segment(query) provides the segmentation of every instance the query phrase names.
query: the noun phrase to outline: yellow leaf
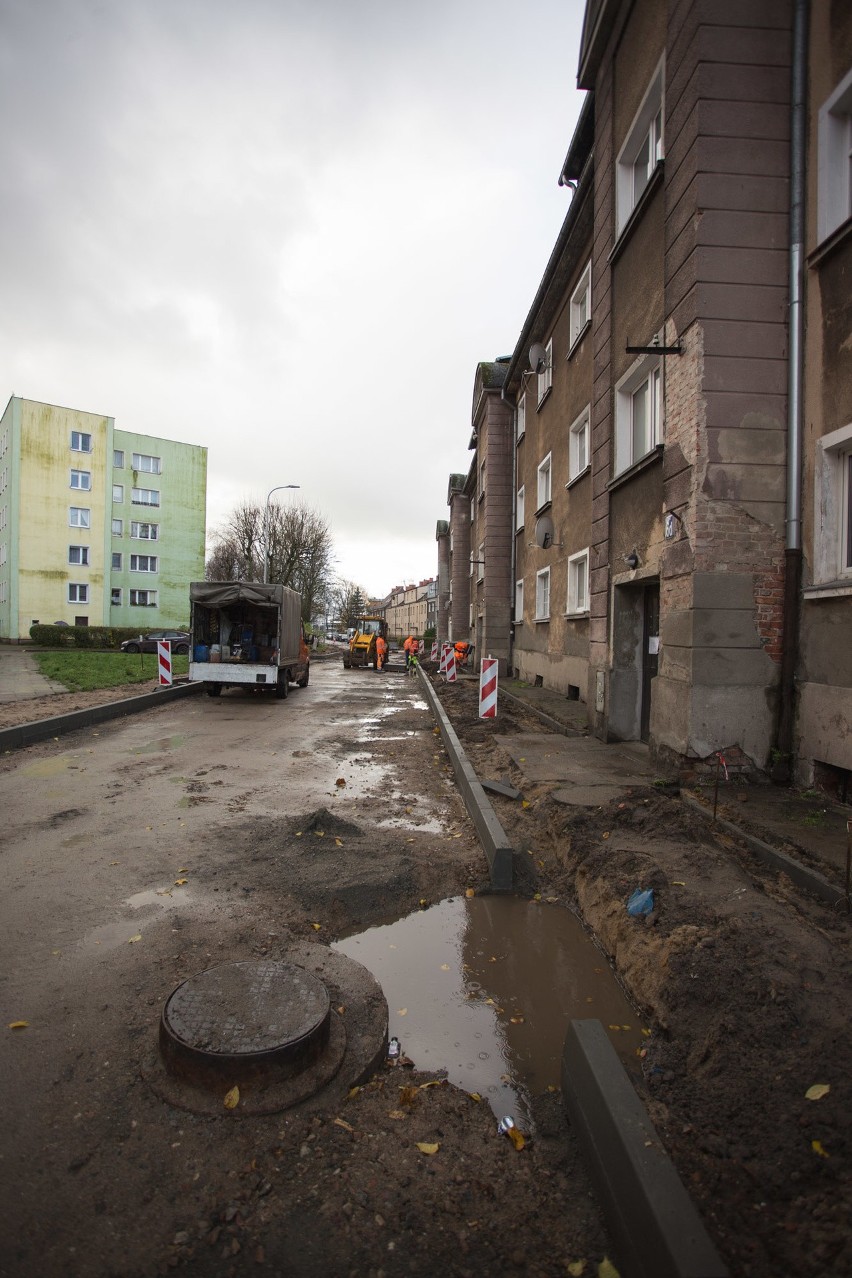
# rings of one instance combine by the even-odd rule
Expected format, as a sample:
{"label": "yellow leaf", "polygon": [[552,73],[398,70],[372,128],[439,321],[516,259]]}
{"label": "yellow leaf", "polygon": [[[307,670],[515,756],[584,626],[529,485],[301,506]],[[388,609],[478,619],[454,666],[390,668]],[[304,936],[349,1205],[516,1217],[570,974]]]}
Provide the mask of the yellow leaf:
{"label": "yellow leaf", "polygon": [[129,938],[127,943],[130,944],[135,943],[141,941],[142,937],[141,934],[137,934]]}
{"label": "yellow leaf", "polygon": [[465,893],[465,897],[469,899],[475,897],[475,890],[472,888],[467,888]]}
{"label": "yellow leaf", "polygon": [[239,1087],[236,1085],[226,1093],[223,1100],[224,1107],[229,1110],[235,1109],[239,1103],[240,1097]]}
{"label": "yellow leaf", "polygon": [[641,1032],[644,1037],[651,1037],[651,1030],[647,1028],[642,1028]]}
{"label": "yellow leaf", "polygon": [[397,1015],[402,1016],[408,1015],[407,1014],[407,1008],[397,1009]]}
{"label": "yellow leaf", "polygon": [[358,1094],[362,1090],[360,1085],[356,1085],[351,1088],[348,1093],[347,1099],[354,1099]]}
{"label": "yellow leaf", "polygon": [[530,802],[526,800],[522,800],[522,809],[526,809],[530,807]]}
{"label": "yellow leaf", "polygon": [[474,1092],[469,1093],[471,1099],[480,1104],[482,1100],[481,1094]]}
{"label": "yellow leaf", "polygon": [[444,971],[449,971],[451,970],[450,965],[446,964],[442,964],[441,966],[441,970]]}
{"label": "yellow leaf", "polygon": [[296,832],[295,837],[299,838],[302,837],[302,832],[300,831],[298,832]]}
{"label": "yellow leaf", "polygon": [[15,1030],[29,1027],[29,1022],[25,1020],[19,1020],[8,1023],[8,1028]]}
{"label": "yellow leaf", "polygon": [[437,1079],[439,1080],[431,1080],[419,1085],[419,1090],[424,1090],[429,1088],[441,1086],[444,1080]]}
{"label": "yellow leaf", "polygon": [[325,832],[323,831],[315,831],[315,837],[321,838],[324,837]]}
{"label": "yellow leaf", "polygon": [[608,1258],[605,1256],[598,1266],[598,1278],[619,1278],[619,1272]]}
{"label": "yellow leaf", "polygon": [[601,836],[603,840],[607,840],[610,836],[610,832],[608,831],[604,831]]}
{"label": "yellow leaf", "polygon": [[417,1142],[417,1147],[424,1155],[433,1155],[437,1153],[440,1147],[440,1143]]}
{"label": "yellow leaf", "polygon": [[513,1126],[508,1131],[508,1136],[516,1151],[522,1150],[525,1146],[526,1141],[524,1135],[518,1128]]}
{"label": "yellow leaf", "polygon": [[831,1156],[826,1151],[819,1140],[813,1140],[811,1143],[812,1150],[818,1155],[823,1158],[827,1159]]}
{"label": "yellow leaf", "polygon": [[[536,893],[533,899],[536,901],[541,901],[542,898],[541,893]],[[543,865],[543,862],[539,862],[540,866]]]}
{"label": "yellow leaf", "polygon": [[581,1277],[585,1271],[586,1263],[584,1259],[578,1261],[569,1263],[565,1267],[570,1278],[581,1278]]}
{"label": "yellow leaf", "polygon": [[400,1110],[393,1110],[388,1112],[388,1118],[395,1120],[404,1120],[408,1117],[404,1111]]}
{"label": "yellow leaf", "polygon": [[183,867],[178,870],[178,874],[186,874],[188,873],[188,869],[187,867]]}
{"label": "yellow leaf", "polygon": [[335,842],[336,846],[341,847],[343,846],[343,843],[341,839],[337,838],[335,838]]}
{"label": "yellow leaf", "polygon": [[673,882],[672,880],[672,885],[679,886],[684,886],[686,885],[684,881],[680,881],[674,880]]}
{"label": "yellow leaf", "polygon": [[186,884],[188,880],[185,878],[179,878],[175,880],[175,885],[181,886]]}
{"label": "yellow leaf", "polygon": [[815,1084],[808,1089],[805,1094],[806,1099],[813,1101],[819,1100],[829,1093],[830,1089],[830,1085],[826,1084]]}
{"label": "yellow leaf", "polygon": [[321,930],[321,924],[317,922],[312,922],[311,926],[315,931]]}
{"label": "yellow leaf", "polygon": [[521,1024],[525,1023],[525,1017],[521,1016],[510,1017],[510,1024]]}
{"label": "yellow leaf", "polygon": [[349,1132],[354,1132],[355,1130],[353,1126],[341,1118],[337,1116],[334,1120],[334,1125],[340,1126],[344,1129]]}

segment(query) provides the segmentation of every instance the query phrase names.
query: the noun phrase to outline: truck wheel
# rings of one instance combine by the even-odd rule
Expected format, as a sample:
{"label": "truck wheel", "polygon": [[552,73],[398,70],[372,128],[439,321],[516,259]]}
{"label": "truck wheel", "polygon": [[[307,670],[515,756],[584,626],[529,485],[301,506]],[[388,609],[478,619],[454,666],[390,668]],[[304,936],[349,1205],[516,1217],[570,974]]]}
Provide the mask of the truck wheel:
{"label": "truck wheel", "polygon": [[222,685],[218,683],[206,683],[205,689],[208,696],[213,697],[217,697],[221,695],[222,689]]}
{"label": "truck wheel", "polygon": [[351,660],[345,657],[343,659],[343,665],[345,669],[351,669]]}
{"label": "truck wheel", "polygon": [[303,677],[297,681],[297,686],[301,688],[307,687],[309,683],[309,669],[307,669]]}
{"label": "truck wheel", "polygon": [[277,683],[275,687],[275,696],[279,699],[286,699],[289,692],[289,670],[280,670]]}

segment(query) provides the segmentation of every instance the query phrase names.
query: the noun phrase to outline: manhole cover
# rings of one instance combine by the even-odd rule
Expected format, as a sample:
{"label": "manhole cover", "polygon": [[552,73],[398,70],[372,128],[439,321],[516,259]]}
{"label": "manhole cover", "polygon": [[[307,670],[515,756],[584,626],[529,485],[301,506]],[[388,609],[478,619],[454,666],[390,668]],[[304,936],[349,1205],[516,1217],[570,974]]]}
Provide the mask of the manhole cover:
{"label": "manhole cover", "polygon": [[330,1000],[325,984],[316,976],[295,964],[278,961],[224,963],[187,980],[173,990],[164,1007],[160,1029],[160,1053],[168,1073],[192,1083],[219,1089],[223,1080],[231,1082],[279,1082],[300,1074],[321,1056],[329,1040]]}

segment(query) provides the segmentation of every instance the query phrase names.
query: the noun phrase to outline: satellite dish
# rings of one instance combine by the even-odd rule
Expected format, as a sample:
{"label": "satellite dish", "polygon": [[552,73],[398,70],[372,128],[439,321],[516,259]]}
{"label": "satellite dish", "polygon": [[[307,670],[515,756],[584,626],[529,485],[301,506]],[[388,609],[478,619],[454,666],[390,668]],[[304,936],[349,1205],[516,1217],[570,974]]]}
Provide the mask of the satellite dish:
{"label": "satellite dish", "polygon": [[537,373],[543,370],[546,366],[546,351],[544,346],[540,343],[534,343],[529,350],[529,358],[530,368]]}
{"label": "satellite dish", "polygon": [[536,520],[534,536],[536,545],[542,549],[547,549],[553,544],[554,532],[553,523],[551,519],[548,515],[543,515]]}

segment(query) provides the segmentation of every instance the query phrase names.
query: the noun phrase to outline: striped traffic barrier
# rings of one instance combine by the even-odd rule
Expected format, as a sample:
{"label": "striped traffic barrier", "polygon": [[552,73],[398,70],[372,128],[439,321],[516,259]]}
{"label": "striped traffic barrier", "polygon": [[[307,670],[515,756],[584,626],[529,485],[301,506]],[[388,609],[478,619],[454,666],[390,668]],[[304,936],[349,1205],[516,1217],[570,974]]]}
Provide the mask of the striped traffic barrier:
{"label": "striped traffic barrier", "polygon": [[171,641],[157,641],[158,679],[159,686],[171,686],[173,681],[172,674]]}
{"label": "striped traffic barrier", "polygon": [[498,685],[498,659],[489,658],[482,658],[480,679],[479,718],[496,718]]}
{"label": "striped traffic barrier", "polygon": [[433,641],[431,649],[431,661],[435,662],[438,658],[439,648],[438,641]]}

